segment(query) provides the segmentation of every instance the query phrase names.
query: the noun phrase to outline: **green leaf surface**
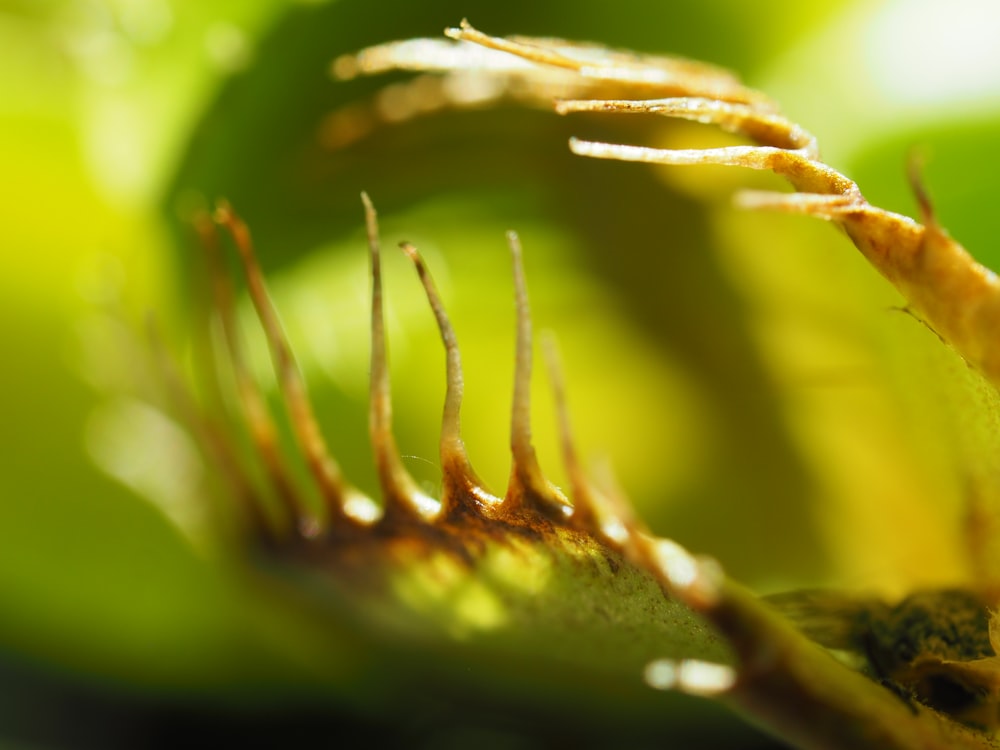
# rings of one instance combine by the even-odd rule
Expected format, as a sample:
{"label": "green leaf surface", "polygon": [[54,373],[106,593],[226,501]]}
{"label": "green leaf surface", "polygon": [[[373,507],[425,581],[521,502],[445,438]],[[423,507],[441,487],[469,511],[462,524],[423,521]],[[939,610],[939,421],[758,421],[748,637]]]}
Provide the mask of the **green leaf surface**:
{"label": "green leaf surface", "polygon": [[[643,516],[656,531],[717,557],[734,576],[762,591],[817,584],[870,588],[890,594],[969,579],[962,526],[969,485],[994,498],[994,396],[926,330],[896,311],[899,299],[830,228],[794,217],[744,215],[728,207],[728,193],[753,179],[583,160],[565,150],[569,135],[665,145],[702,142],[702,130],[650,121],[606,121],[514,109],[434,115],[378,131],[347,150],[323,147],[323,119],[340,106],[372,96],[392,79],[332,82],[329,61],[371,43],[438,33],[464,16],[493,33],[552,34],[641,50],[686,54],[763,78],[770,92],[827,91],[822,75],[856,81],[864,60],[829,71],[825,32],[858,10],[772,2],[764,10],[724,1],[657,10],[635,1],[608,7],[475,8],[455,2],[366,4],[347,0],[333,3],[128,3],[14,3],[0,9],[0,42],[16,63],[0,71],[8,220],[0,231],[0,340],[4,341],[0,498],[0,659],[55,675],[29,702],[44,707],[66,676],[112,684],[113,705],[129,704],[126,696],[218,706],[316,706],[370,719],[391,712],[408,729],[430,714],[442,745],[488,735],[508,744],[553,741],[546,719],[599,746],[620,734],[638,746],[649,736],[732,740],[735,723],[690,698],[651,692],[642,681],[643,664],[660,656],[721,657],[716,641],[632,567],[616,576],[592,548],[498,544],[469,571],[446,557],[394,561],[375,594],[288,571],[260,582],[206,517],[206,470],[193,458],[193,481],[150,504],[148,483],[120,481],[136,463],[195,455],[183,439],[135,452],[114,480],[107,442],[170,437],[144,355],[144,318],[150,309],[185,360],[196,359],[199,259],[181,214],[224,195],[247,218],[331,445],[351,478],[373,495],[377,488],[366,437],[367,297],[360,190],[368,190],[380,211],[386,248],[411,239],[429,259],[457,328],[467,367],[466,439],[474,462],[495,492],[505,484],[514,322],[504,230],[521,232],[537,327],[556,330],[569,372],[569,401],[585,455],[607,455]],[[873,203],[912,214],[902,167],[910,146],[928,147],[927,181],[942,221],[980,260],[997,267],[989,223],[996,117],[988,112],[909,121],[904,111],[869,136],[796,100],[781,102],[834,149]],[[443,389],[443,356],[420,290],[401,257],[386,259],[397,437],[409,468],[432,490],[440,481],[436,445]],[[546,388],[538,383],[535,438],[545,472],[565,484]],[[250,337],[253,364],[277,404],[262,341]],[[29,720],[0,716],[18,731],[35,731]],[[0,692],[14,695],[19,681],[12,668]]]}

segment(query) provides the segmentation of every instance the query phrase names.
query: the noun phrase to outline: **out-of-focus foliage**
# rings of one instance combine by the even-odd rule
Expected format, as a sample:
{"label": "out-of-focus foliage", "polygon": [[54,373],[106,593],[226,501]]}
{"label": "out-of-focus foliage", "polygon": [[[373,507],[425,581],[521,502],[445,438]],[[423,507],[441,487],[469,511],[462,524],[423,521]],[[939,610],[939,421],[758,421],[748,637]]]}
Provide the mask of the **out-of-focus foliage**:
{"label": "out-of-focus foliage", "polygon": [[[365,443],[366,285],[358,192],[368,189],[381,212],[386,244],[412,239],[428,256],[458,328],[468,367],[467,439],[474,462],[494,488],[503,486],[513,337],[503,231],[514,226],[523,237],[537,323],[557,330],[567,362],[571,401],[584,450],[609,454],[624,484],[654,528],[719,557],[734,576],[766,589],[826,582],[899,592],[912,585],[957,581],[968,573],[960,533],[967,472],[991,466],[983,444],[968,439],[936,383],[965,377],[932,336],[890,307],[899,301],[834,231],[801,218],[739,215],[726,202],[733,188],[761,181],[756,175],[588,162],[568,155],[565,137],[616,132],[664,145],[696,144],[714,136],[692,127],[563,119],[541,112],[460,113],[387,128],[340,152],[323,147],[323,118],[339,106],[374,94],[386,81],[332,82],[326,68],[336,55],[387,39],[437,35],[465,15],[488,32],[564,36],[641,50],[679,53],[735,68],[819,136],[828,159],[856,179],[873,202],[910,213],[902,166],[912,145],[929,151],[928,181],[945,226],[985,263],[995,247],[989,222],[1000,89],[998,53],[971,31],[996,28],[996,10],[970,0],[942,16],[925,2],[830,4],[712,2],[681,5],[549,3],[540,8],[470,7],[455,0],[417,4],[53,0],[0,4],[0,155],[5,179],[0,187],[0,337],[4,351],[0,398],[0,660],[184,696],[293,693],[315,701],[332,688],[378,703],[379,680],[354,678],[356,664],[310,614],[244,586],[228,544],[214,539],[204,503],[205,473],[190,442],[163,413],[145,354],[144,317],[152,310],[171,343],[183,348],[198,300],[197,264],[180,217],[192,206],[226,195],[249,221],[335,452],[364,488],[375,490]],[[410,270],[388,258],[394,387],[400,445],[419,477],[432,484],[443,379],[436,334]],[[544,467],[560,478],[551,422],[540,387],[536,435]],[[482,675],[484,702],[505,683]],[[0,675],[0,695],[13,691],[14,678]]]}

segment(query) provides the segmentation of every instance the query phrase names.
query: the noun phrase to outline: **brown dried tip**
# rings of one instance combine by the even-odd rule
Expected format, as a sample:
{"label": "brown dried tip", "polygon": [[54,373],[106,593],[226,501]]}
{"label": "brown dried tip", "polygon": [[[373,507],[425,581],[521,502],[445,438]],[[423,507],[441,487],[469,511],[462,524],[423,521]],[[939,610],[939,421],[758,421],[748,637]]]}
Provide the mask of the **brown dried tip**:
{"label": "brown dried tip", "polygon": [[442,506],[437,500],[420,491],[415,482],[402,464],[392,431],[392,417],[391,398],[385,339],[379,237],[376,212],[367,194],[362,192],[361,196],[365,211],[367,235],[370,253],[372,284],[371,337],[371,365],[369,429],[380,483],[383,493],[385,521],[390,523],[434,520]]}
{"label": "brown dried tip", "polygon": [[220,320],[227,351],[235,380],[242,418],[250,434],[253,445],[262,462],[270,482],[285,511],[283,525],[293,524],[301,535],[308,538],[318,533],[318,523],[314,513],[304,504],[295,487],[280,450],[277,429],[266,401],[245,363],[241,342],[235,319],[234,293],[229,277],[223,268],[218,234],[215,225],[206,214],[195,218],[195,226],[206,253],[212,285],[213,306]]}
{"label": "brown dried tip", "polygon": [[298,444],[306,459],[310,471],[320,491],[328,517],[326,523],[344,525],[360,520],[349,516],[345,509],[348,500],[354,503],[361,494],[349,487],[342,477],[339,467],[330,454],[318,426],[313,409],[290,347],[268,296],[262,274],[255,256],[249,230],[227,202],[220,200],[215,213],[215,220],[229,231],[238,250],[244,268],[248,290],[267,338],[286,409]]}
{"label": "brown dried tip", "polygon": [[541,471],[531,439],[530,412],[530,386],[532,363],[532,325],[520,241],[516,232],[508,231],[507,237],[513,260],[516,318],[515,372],[511,427],[512,472],[505,500],[505,509],[516,513],[524,508],[539,511],[562,522],[573,513],[564,496],[546,480]]}
{"label": "brown dried tip", "polygon": [[442,516],[446,517],[488,509],[499,504],[502,500],[488,492],[471,465],[461,435],[460,413],[464,387],[461,358],[456,336],[433,281],[420,254],[411,243],[403,242],[400,247],[413,263],[424,289],[436,320],[446,353],[446,376],[447,384],[440,442],[440,451],[443,477]]}

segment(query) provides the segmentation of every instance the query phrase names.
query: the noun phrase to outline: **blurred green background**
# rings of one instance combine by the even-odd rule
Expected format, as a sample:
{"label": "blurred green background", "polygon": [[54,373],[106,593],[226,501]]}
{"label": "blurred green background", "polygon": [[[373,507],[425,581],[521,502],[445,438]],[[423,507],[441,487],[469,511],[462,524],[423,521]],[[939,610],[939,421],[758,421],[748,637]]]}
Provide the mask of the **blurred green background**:
{"label": "blurred green background", "polygon": [[[553,2],[532,8],[456,2],[184,2],[180,0],[7,0],[0,3],[0,258],[0,342],[0,739],[55,746],[141,744],[190,731],[304,733],[403,702],[363,672],[327,621],[297,604],[247,584],[230,544],[217,533],[206,499],[211,480],[185,433],[166,415],[146,353],[143,318],[152,311],[172,348],[198,378],[200,266],[183,217],[190,208],[227,196],[248,221],[335,454],[362,489],[376,491],[366,442],[367,286],[359,192],[367,189],[379,208],[386,248],[411,239],[427,256],[458,330],[467,368],[466,436],[473,462],[496,492],[504,486],[513,332],[505,229],[521,232],[537,327],[556,330],[566,362],[571,407],[585,456],[607,456],[653,529],[718,557],[733,576],[765,591],[821,583],[899,592],[914,585],[954,582],[970,575],[961,535],[963,486],[998,467],[970,425],[967,375],[926,330],[892,309],[900,300],[830,227],[799,217],[744,215],[729,207],[729,195],[740,186],[778,186],[770,177],[723,170],[658,169],[572,158],[564,144],[570,135],[677,147],[715,143],[710,129],[645,120],[572,119],[520,109],[442,114],[379,130],[346,149],[323,146],[323,119],[341,106],[373,96],[390,78],[336,83],[327,74],[331,59],[372,43],[439,33],[464,17],[492,34],[554,35],[643,51],[676,53],[731,67],[818,136],[827,160],[857,180],[872,203],[912,215],[903,166],[914,146],[928,154],[927,181],[942,221],[981,261],[1000,268],[991,220],[1000,118],[1000,55],[990,37],[1000,13],[988,2],[745,3],[726,0],[670,4]],[[431,317],[405,260],[386,254],[397,435],[409,468],[432,488],[438,480],[436,438],[443,392],[443,360]],[[551,744],[575,731],[517,704],[518,723],[434,734],[449,721],[444,698],[431,731],[362,719],[356,728],[448,746],[481,739],[506,748]],[[562,482],[546,385],[537,377],[535,437],[544,468]],[[613,709],[597,713],[603,731],[660,732],[648,706],[615,727]],[[485,704],[512,696],[487,670],[471,679]],[[419,674],[427,659],[386,646],[403,667]],[[253,340],[254,367],[273,392],[262,342]]]}

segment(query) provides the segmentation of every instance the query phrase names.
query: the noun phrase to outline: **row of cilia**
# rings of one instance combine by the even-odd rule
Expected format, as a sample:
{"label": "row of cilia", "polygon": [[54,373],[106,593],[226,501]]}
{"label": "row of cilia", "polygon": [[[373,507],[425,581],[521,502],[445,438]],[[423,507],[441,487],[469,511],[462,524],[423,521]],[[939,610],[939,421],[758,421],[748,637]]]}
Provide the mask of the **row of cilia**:
{"label": "row of cilia", "polygon": [[[544,479],[532,446],[528,412],[533,335],[518,236],[508,234],[514,269],[517,330],[511,434],[512,469],[506,495],[497,498],[482,486],[466,455],[459,428],[463,380],[456,337],[420,255],[411,244],[400,246],[414,263],[438,325],[446,354],[447,387],[440,445],[443,480],[439,499],[424,494],[403,466],[393,438],[383,316],[379,241],[375,209],[363,194],[372,277],[370,434],[382,496],[380,505],[350,485],[326,447],[291,350],[268,297],[246,225],[225,202],[195,222],[211,259],[215,310],[220,319],[242,417],[282,513],[270,512],[225,435],[206,420],[180,387],[173,388],[179,408],[247,510],[249,540],[260,549],[296,559],[328,559],[343,550],[376,549],[406,538],[474,560],[479,540],[520,536],[544,543],[568,532],[586,538],[654,578],[665,594],[703,616],[731,646],[735,667],[693,660],[661,661],[646,676],[656,686],[716,697],[801,746],[905,748],[987,747],[989,739],[918,703],[908,703],[876,683],[843,666],[724,574],[712,559],[693,556],[675,542],[650,535],[611,482],[599,488],[584,475],[574,452],[554,345],[545,347],[557,405],[570,498]],[[459,44],[421,40],[381,46],[335,62],[334,71],[340,78],[398,68],[445,72],[436,89],[420,80],[421,95],[438,107],[482,104],[483,96],[454,96],[453,76],[486,75],[492,82],[492,95],[548,102],[558,95],[557,111],[650,112],[715,124],[753,139],[758,145],[696,151],[663,151],[573,140],[571,148],[581,155],[672,164],[720,163],[772,170],[787,177],[800,193],[746,195],[745,205],[816,215],[839,223],[878,270],[899,287],[921,317],[992,379],[1000,380],[1000,365],[982,345],[984,326],[998,305],[993,282],[931,219],[926,227],[868,205],[852,181],[819,162],[814,138],[781,116],[764,96],[745,87],[726,72],[690,61],[634,56],[552,40],[514,40],[491,38],[466,25],[447,31]],[[324,502],[320,514],[307,508],[279,449],[278,431],[241,354],[233,310],[234,293],[220,261],[219,226],[228,232],[240,254],[249,292],[270,347],[280,389],[298,447]],[[356,107],[331,119],[332,140],[342,144],[391,116]],[[953,299],[941,291],[943,265],[983,303],[978,317],[957,314]]]}

